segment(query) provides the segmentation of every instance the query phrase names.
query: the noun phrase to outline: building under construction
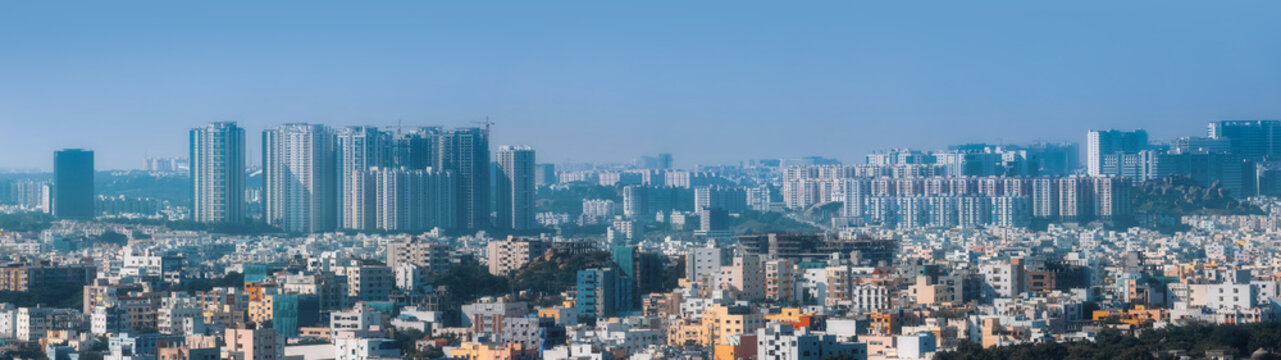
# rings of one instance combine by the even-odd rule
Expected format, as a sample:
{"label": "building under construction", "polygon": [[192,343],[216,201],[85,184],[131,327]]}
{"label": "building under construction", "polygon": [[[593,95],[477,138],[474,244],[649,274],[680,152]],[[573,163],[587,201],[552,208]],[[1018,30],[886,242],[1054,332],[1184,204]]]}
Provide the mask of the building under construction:
{"label": "building under construction", "polygon": [[822,261],[828,259],[834,253],[849,255],[863,265],[876,266],[887,266],[892,264],[898,250],[899,242],[894,239],[877,239],[866,236],[862,236],[850,239],[844,239],[820,233],[768,233],[760,234],[741,235],[736,238],[747,253],[775,259],[786,259],[799,262],[808,261]]}

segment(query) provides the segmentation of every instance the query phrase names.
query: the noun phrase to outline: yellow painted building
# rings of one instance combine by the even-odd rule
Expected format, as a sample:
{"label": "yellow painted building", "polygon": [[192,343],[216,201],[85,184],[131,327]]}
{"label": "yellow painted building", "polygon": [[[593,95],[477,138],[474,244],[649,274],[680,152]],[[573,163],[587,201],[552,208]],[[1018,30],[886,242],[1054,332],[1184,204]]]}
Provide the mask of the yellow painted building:
{"label": "yellow painted building", "polygon": [[765,315],[765,320],[782,322],[789,321],[793,322],[800,321],[802,316],[807,316],[812,314],[804,313],[798,308],[782,308],[779,313]]}
{"label": "yellow painted building", "polygon": [[533,348],[527,348],[523,344],[513,343],[501,345],[490,345],[472,342],[466,342],[457,347],[452,347],[444,349],[448,357],[469,360],[537,360],[539,356],[537,349]]}
{"label": "yellow painted building", "polygon": [[259,324],[269,324],[273,319],[273,296],[267,295],[258,300],[250,301],[248,311],[248,317],[250,321]]}
{"label": "yellow painted building", "polygon": [[705,310],[700,320],[696,322],[687,322],[671,326],[668,330],[668,344],[674,346],[683,346],[688,345],[712,347],[718,345],[727,345],[731,343],[729,338],[736,335],[753,335],[757,329],[764,327],[766,321],[763,315],[753,311],[747,307],[716,305]]}
{"label": "yellow painted building", "polygon": [[1094,311],[1092,314],[1092,320],[1097,321],[1113,321],[1125,324],[1136,325],[1161,321],[1168,321],[1170,317],[1169,310],[1165,309],[1150,309],[1141,305],[1136,305],[1134,309],[1109,311]]}
{"label": "yellow painted building", "polygon": [[667,327],[667,344],[674,347],[695,346],[699,346],[703,343],[703,339],[707,337],[704,334],[704,326],[702,322],[693,322],[686,321]]}

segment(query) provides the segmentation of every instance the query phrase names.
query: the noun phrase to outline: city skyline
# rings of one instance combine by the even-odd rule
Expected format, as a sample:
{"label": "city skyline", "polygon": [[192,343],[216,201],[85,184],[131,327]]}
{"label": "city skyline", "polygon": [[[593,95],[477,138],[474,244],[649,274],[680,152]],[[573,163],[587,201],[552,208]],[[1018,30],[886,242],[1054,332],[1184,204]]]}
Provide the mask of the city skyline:
{"label": "city skyline", "polygon": [[[262,132],[263,156],[262,187],[246,188],[244,131],[233,122],[216,122],[190,130],[191,161],[148,159],[148,167],[158,167],[142,175],[166,177],[186,165],[191,175],[191,209],[171,208],[173,214],[209,224],[241,224],[255,218],[289,232],[314,233],[340,229],[350,231],[413,231],[432,227],[529,231],[554,214],[536,214],[538,186],[575,182],[612,187],[621,195],[622,214],[630,217],[692,199],[696,213],[715,210],[702,215],[701,234],[724,234],[724,211],[771,210],[776,205],[800,211],[831,202],[842,202],[835,223],[916,227],[991,224],[1004,227],[1029,228],[1031,219],[1128,220],[1133,213],[1129,197],[1134,184],[1184,178],[1241,197],[1281,194],[1281,120],[1228,120],[1208,123],[1205,135],[1183,136],[1164,144],[1151,142],[1145,130],[1089,130],[1082,162],[1079,143],[1016,145],[964,144],[941,150],[896,149],[867,155],[864,162],[847,164],[819,157],[782,161],[758,161],[693,171],[671,168],[672,155],[642,156],[633,166],[564,170],[540,184],[533,147],[502,145],[491,151],[489,126],[461,128],[422,127],[394,133],[360,125],[334,129],[320,124],[290,123]],[[124,211],[159,211],[171,205],[117,195],[93,199],[93,151],[66,149],[55,152],[55,183],[47,187],[28,180],[10,183],[6,199],[25,209],[48,209],[43,198],[52,198],[52,212],[61,219],[94,217],[93,202],[103,202],[103,214]],[[603,223],[612,211],[584,201],[582,223]],[[58,211],[67,189],[82,199],[75,208],[89,212],[75,215]],[[776,186],[740,182],[749,173],[782,175]],[[609,232],[631,240],[631,225],[615,224]],[[244,208],[258,201],[266,212],[247,217]],[[775,204],[769,193],[779,190],[782,202]],[[73,180],[81,185],[59,186]]]}
{"label": "city skyline", "polygon": [[0,1],[0,359],[192,360],[647,360],[1278,359],[1281,352],[1281,100],[1281,2],[1256,0],[1228,3],[1181,0],[1134,2],[768,2],[248,1],[185,2],[135,0],[88,3]]}
{"label": "city skyline", "polygon": [[[606,159],[595,161],[539,161],[537,165],[561,165],[599,167],[624,166],[640,168],[696,169],[703,166],[716,166],[737,165],[760,160],[798,160],[811,159],[834,160],[844,164],[866,164],[881,161],[882,157],[906,151],[930,153],[977,146],[993,146],[1021,148],[1031,146],[1071,146],[1077,148],[1078,164],[1086,174],[1091,173],[1091,145],[1097,133],[1152,133],[1150,128],[1132,128],[1101,127],[1082,130],[1077,138],[1067,137],[1062,140],[1051,141],[1038,139],[1024,142],[1012,142],[958,141],[922,146],[891,145],[857,154],[850,153],[839,157],[828,154],[802,154],[794,156],[769,155],[729,159],[716,163],[675,163],[672,158],[681,159],[670,152],[636,153],[628,157]],[[476,126],[484,123],[471,123],[453,128],[437,125],[402,125],[391,127],[346,124],[334,125],[312,122],[286,122],[255,132],[259,135],[286,125],[301,124],[321,126],[331,130],[332,140],[335,144],[342,139],[341,132],[356,129],[374,131],[387,136],[398,137],[418,137],[425,131],[462,130],[466,129],[487,130]],[[190,152],[190,144],[182,155],[166,155],[146,154],[141,158],[131,160],[135,164],[120,168],[104,168],[96,171],[125,171],[159,169],[154,171],[187,173]],[[1191,132],[1168,133],[1168,138],[1144,138],[1147,146],[1166,146],[1174,148],[1201,145],[1186,143],[1191,139],[1212,137],[1213,129],[1205,132],[1204,124]],[[262,170],[261,141],[248,141],[245,147],[245,171]],[[38,173],[52,173],[52,162],[46,167],[0,167],[0,173],[11,172],[21,173],[34,171]],[[1252,123],[1281,121],[1274,119],[1227,119],[1207,121],[1211,127],[1219,123]],[[488,148],[491,153],[511,144],[489,141]],[[215,121],[194,126],[198,128],[214,124],[240,124],[234,121]],[[55,152],[68,149],[80,149],[96,151],[92,148],[61,147],[50,151]],[[422,146],[389,142],[385,145],[392,147]],[[402,161],[395,158],[397,150],[392,149],[387,161]],[[666,161],[665,166],[657,166],[659,161]],[[422,160],[407,160],[416,164]],[[246,131],[244,127],[237,127],[242,131]],[[491,159],[496,166],[496,159]]]}
{"label": "city skyline", "polygon": [[[1281,50],[1272,44],[1280,26],[1266,17],[1281,4],[1258,1],[1228,8],[1192,2],[1162,2],[1160,7],[1137,4],[938,4],[921,9],[895,4],[835,4],[825,9],[709,4],[638,6],[619,4],[513,6],[402,4],[361,7],[334,4],[300,7],[229,2],[203,8],[199,15],[169,6],[92,4],[69,9],[49,4],[5,4],[0,16],[0,40],[11,46],[12,55],[0,60],[0,75],[8,80],[0,94],[0,133],[13,134],[0,143],[0,154],[45,153],[62,148],[93,148],[103,169],[135,168],[146,155],[174,156],[186,153],[181,133],[208,122],[236,121],[251,134],[285,123],[302,121],[330,126],[411,124],[462,127],[487,118],[494,121],[492,144],[531,144],[547,163],[629,161],[640,154],[673,153],[680,168],[753,158],[820,155],[852,162],[868,152],[894,147],[929,148],[968,142],[1012,143],[1077,141],[1087,129],[1148,129],[1155,140],[1195,131],[1211,120],[1280,118]],[[0,167],[51,169],[44,159],[3,155]],[[262,150],[250,141],[249,159],[257,159]],[[966,20],[981,13],[986,22]]]}

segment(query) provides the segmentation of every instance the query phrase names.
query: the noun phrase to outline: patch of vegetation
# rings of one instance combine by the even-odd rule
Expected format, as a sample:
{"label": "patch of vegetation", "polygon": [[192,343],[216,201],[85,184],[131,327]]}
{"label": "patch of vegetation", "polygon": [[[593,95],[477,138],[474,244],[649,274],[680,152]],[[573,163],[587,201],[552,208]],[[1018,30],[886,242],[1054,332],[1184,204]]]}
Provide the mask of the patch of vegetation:
{"label": "patch of vegetation", "polygon": [[94,189],[97,194],[110,196],[121,195],[128,197],[142,197],[168,201],[173,205],[190,206],[191,200],[191,180],[189,175],[184,173],[157,176],[143,171],[115,172],[102,171],[94,174]]}
{"label": "patch of vegetation", "polygon": [[669,292],[679,287],[679,280],[685,277],[686,270],[685,257],[681,256],[682,257],[677,257],[671,261],[671,266],[663,267],[662,278],[660,288],[649,292]]}
{"label": "patch of vegetation", "polygon": [[839,216],[844,203],[840,201],[831,201],[813,205],[804,211],[803,215],[805,219],[809,219],[821,224],[830,224],[833,218]]}
{"label": "patch of vegetation", "polygon": [[1134,211],[1142,213],[1160,213],[1178,216],[1189,215],[1260,215],[1264,212],[1257,207],[1234,199],[1229,191],[1217,182],[1208,186],[1199,183],[1189,177],[1177,175],[1148,181],[1134,187]]}
{"label": "patch of vegetation", "polygon": [[779,186],[776,186],[771,183],[768,187],[770,191],[769,194],[769,198],[770,202],[783,202],[784,200],[782,190]]}
{"label": "patch of vegetation", "polygon": [[603,237],[610,225],[608,224],[600,224],[580,226],[574,223],[570,223],[568,224],[563,224],[559,227],[560,233],[559,235],[570,238],[599,237]]}
{"label": "patch of vegetation", "polygon": [[172,286],[168,290],[178,292],[207,292],[214,288],[227,287],[234,287],[238,288],[244,286],[244,274],[237,272],[233,272],[227,274],[220,278],[212,279],[188,279],[181,284]]}
{"label": "patch of vegetation", "polygon": [[536,210],[541,211],[547,211],[570,214],[571,219],[577,217],[582,211],[582,201],[586,199],[593,199],[612,200],[621,205],[622,198],[620,188],[586,183],[570,183],[563,187],[549,188],[541,188],[537,191]]}
{"label": "patch of vegetation", "polygon": [[51,286],[44,286],[24,291],[0,291],[0,303],[11,303],[18,307],[32,307],[36,306],[62,308],[81,308],[83,299],[83,284],[62,284]]}
{"label": "patch of vegetation", "polygon": [[467,303],[486,296],[501,296],[509,293],[510,287],[507,278],[491,275],[486,267],[471,259],[453,266],[439,275],[436,280],[436,286],[445,286],[452,299],[459,303]]}
{"label": "patch of vegetation", "polygon": [[433,358],[426,352],[419,352],[416,345],[418,340],[424,339],[427,335],[423,332],[415,329],[407,330],[395,330],[393,334],[393,339],[399,347],[402,359],[429,359]]}
{"label": "patch of vegetation", "polygon": [[545,259],[540,259],[529,264],[520,270],[513,272],[510,276],[513,289],[520,291],[529,291],[542,294],[556,294],[574,287],[577,281],[577,271],[582,270],[607,266],[612,262],[610,253],[602,251],[593,251],[576,254],[557,254]]}
{"label": "patch of vegetation", "polygon": [[771,233],[772,232],[782,233],[795,232],[809,232],[820,231],[820,229],[812,225],[794,220],[781,213],[775,212],[766,212],[746,211],[735,217],[730,217],[729,221],[731,230],[737,234]]}
{"label": "patch of vegetation", "polygon": [[115,245],[119,246],[123,246],[127,244],[129,237],[123,234],[113,231],[108,230],[103,232],[96,240],[97,243]]}
{"label": "patch of vegetation", "polygon": [[[1190,227],[1178,221],[1183,215],[1251,215],[1263,214],[1262,210],[1257,207],[1233,198],[1229,191],[1216,182],[1208,187],[1187,176],[1174,175],[1165,178],[1147,181],[1134,187],[1133,202],[1136,218],[1139,224],[1168,234],[1188,230]],[[1110,228],[1123,229],[1135,224],[1124,222],[1113,224]]]}
{"label": "patch of vegetation", "polygon": [[43,350],[44,349],[39,348],[39,344],[32,342],[33,343],[23,344],[17,347],[5,350],[3,353],[0,353],[0,358],[9,359],[47,359],[47,356]]}
{"label": "patch of vegetation", "polygon": [[1193,358],[1204,358],[1207,351],[1225,349],[1234,351],[1237,358],[1248,358],[1259,348],[1271,353],[1265,359],[1278,359],[1277,353],[1281,350],[1281,323],[1259,323],[1240,325],[1193,325],[1147,331],[1136,337],[1123,334],[1112,329],[1099,333],[1095,341],[1029,344],[983,349],[980,345],[968,342],[951,351],[941,352],[935,356],[935,360],[970,359],[1033,359],[1037,360],[1056,359],[1145,359],[1172,358],[1170,351],[1187,351],[1187,355]]}
{"label": "patch of vegetation", "polygon": [[383,261],[378,259],[370,258],[366,258],[364,259],[358,259],[359,263],[363,266],[386,266],[387,264]]}
{"label": "patch of vegetation", "polygon": [[1054,273],[1055,279],[1055,289],[1066,292],[1076,288],[1085,288],[1089,287],[1089,271],[1087,267],[1070,265],[1064,262],[1046,262],[1046,270]]}
{"label": "patch of vegetation", "polygon": [[250,235],[273,234],[284,233],[280,228],[261,222],[241,223],[237,224],[233,223],[202,223],[188,220],[184,221],[173,221],[150,219],[126,219],[117,218],[101,220],[104,222],[120,224],[164,226],[174,230],[207,231],[205,232],[235,235]]}
{"label": "patch of vegetation", "polygon": [[50,227],[54,219],[50,214],[34,212],[27,213],[7,214],[0,214],[0,230],[16,232],[34,232],[42,231]]}
{"label": "patch of vegetation", "polygon": [[[486,296],[500,296],[520,292],[528,292],[522,299],[541,305],[550,305],[560,302],[559,293],[576,287],[578,270],[604,267],[613,265],[611,253],[603,251],[592,251],[575,254],[558,253],[545,258],[540,258],[504,277],[491,275],[486,267],[472,260],[453,266],[438,276],[435,285],[446,287],[452,301],[461,304],[467,303]],[[683,264],[664,268],[661,289],[671,289],[676,287],[677,279],[683,276],[684,270]]]}
{"label": "patch of vegetation", "polygon": [[[441,229],[443,235],[454,237],[473,235],[481,231],[485,232],[489,237],[496,238],[505,238],[510,235],[513,236],[523,236],[536,237],[543,233],[550,233],[554,230],[542,227],[522,230],[503,229],[490,226],[483,226],[483,227],[468,229],[461,228],[445,229]],[[388,230],[366,229],[353,229],[343,228],[335,231],[350,235],[364,234],[369,235],[402,235],[404,234],[415,235],[421,234],[431,229],[407,230]]]}

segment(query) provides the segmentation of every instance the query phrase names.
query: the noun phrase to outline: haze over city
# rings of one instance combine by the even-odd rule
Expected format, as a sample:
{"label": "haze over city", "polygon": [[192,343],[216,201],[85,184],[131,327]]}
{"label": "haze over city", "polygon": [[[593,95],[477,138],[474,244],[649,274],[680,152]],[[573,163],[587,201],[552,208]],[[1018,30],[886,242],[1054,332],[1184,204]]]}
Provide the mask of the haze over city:
{"label": "haze over city", "polygon": [[0,360],[838,360],[1281,359],[1281,20],[1281,1],[1006,2],[734,2],[132,1],[0,3]]}
{"label": "haze over city", "polygon": [[[1212,120],[1274,118],[1281,110],[1281,52],[1275,44],[1281,25],[1272,18],[1281,5],[1268,1],[1235,2],[1233,7],[1202,1],[925,3],[816,2],[802,6],[753,2],[647,2],[643,4],[577,2],[439,3],[393,1],[380,3],[223,1],[203,4],[142,1],[89,3],[9,2],[0,5],[0,135],[0,167],[51,169],[48,156],[18,156],[75,146],[96,149],[100,169],[139,169],[143,156],[185,156],[185,130],[212,121],[236,121],[252,133],[287,122],[388,126],[395,124],[465,126],[488,117],[495,122],[494,142],[537,146],[541,160],[552,162],[629,161],[644,153],[676,153],[678,166],[731,163],[750,158],[820,155],[853,162],[869,152],[895,147],[933,148],[964,142],[1017,143],[1076,140],[1091,128],[1147,128],[1157,140],[1199,131]],[[250,141],[250,162],[257,165],[257,143]]]}

